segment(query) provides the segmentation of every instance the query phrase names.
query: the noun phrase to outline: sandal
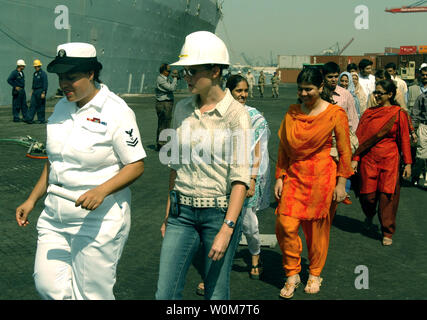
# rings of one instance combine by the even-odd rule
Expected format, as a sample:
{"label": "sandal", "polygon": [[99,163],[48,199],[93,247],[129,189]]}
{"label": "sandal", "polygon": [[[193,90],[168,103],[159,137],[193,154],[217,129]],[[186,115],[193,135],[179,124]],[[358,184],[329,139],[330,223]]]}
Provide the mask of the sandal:
{"label": "sandal", "polygon": [[[255,280],[259,280],[262,273],[262,265],[260,261],[257,265],[252,265],[251,267],[251,271],[249,275],[251,279]],[[255,269],[258,269],[258,274],[254,274],[251,272]]]}
{"label": "sandal", "polygon": [[[284,299],[291,299],[294,295],[294,293],[296,289],[301,283],[299,275],[297,274],[295,278],[295,281],[290,282],[289,279],[292,277],[288,277],[283,288],[281,290],[279,296]],[[285,293],[290,292],[287,294]]]}
{"label": "sandal", "polygon": [[387,237],[383,237],[383,238],[382,242],[383,246],[388,246],[392,245],[392,239]]}
{"label": "sandal", "polygon": [[[310,275],[306,286],[304,291],[308,294],[316,294],[320,291],[320,287],[323,279],[319,276],[314,276]],[[314,292],[313,290],[314,288]]]}
{"label": "sandal", "polygon": [[196,294],[200,296],[204,296],[205,290],[204,286],[204,282],[200,282],[202,283],[199,283],[196,289]]}
{"label": "sandal", "polygon": [[345,196],[347,197],[342,201],[342,203],[347,205],[351,205],[352,203],[351,199],[349,195]]}

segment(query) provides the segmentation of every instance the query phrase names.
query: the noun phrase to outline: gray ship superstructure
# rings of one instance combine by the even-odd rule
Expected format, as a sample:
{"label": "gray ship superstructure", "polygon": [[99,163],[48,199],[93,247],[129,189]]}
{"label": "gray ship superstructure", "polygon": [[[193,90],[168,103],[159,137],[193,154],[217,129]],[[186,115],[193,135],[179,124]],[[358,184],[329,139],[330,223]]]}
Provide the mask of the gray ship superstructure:
{"label": "gray ship superstructure", "polygon": [[[55,55],[57,45],[66,42],[88,42],[96,47],[99,61],[104,65],[100,79],[115,93],[134,93],[153,92],[155,82],[160,64],[164,62],[170,63],[176,61],[186,35],[194,31],[203,30],[214,32],[221,16],[221,0],[61,0],[0,0],[0,73],[2,78],[0,88],[0,105],[11,104],[11,87],[5,82],[11,71],[15,68],[17,59],[24,59],[27,65],[25,69],[27,100],[31,91],[32,75],[34,71],[32,64],[34,59],[41,59],[44,71]],[[49,85],[48,96],[54,95],[59,86],[56,75],[49,74]]]}

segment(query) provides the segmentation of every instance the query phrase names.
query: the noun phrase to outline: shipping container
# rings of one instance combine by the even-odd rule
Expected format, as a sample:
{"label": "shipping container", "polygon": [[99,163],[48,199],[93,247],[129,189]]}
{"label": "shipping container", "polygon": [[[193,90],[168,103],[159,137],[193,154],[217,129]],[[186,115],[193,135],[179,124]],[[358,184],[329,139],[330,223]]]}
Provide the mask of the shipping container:
{"label": "shipping container", "polygon": [[365,55],[363,56],[311,56],[311,64],[322,63],[326,63],[330,61],[332,61],[338,64],[340,68],[341,72],[346,71],[347,69],[347,65],[351,63],[355,63],[357,66],[362,59],[367,59],[373,62],[373,69],[377,68],[376,67],[376,56],[369,55]]}
{"label": "shipping container", "polygon": [[310,56],[290,55],[279,55],[278,58],[278,68],[281,69],[301,69],[304,63],[310,63]]}
{"label": "shipping container", "polygon": [[400,48],[397,48],[387,47],[384,49],[384,53],[387,54],[399,54],[400,50]]}
{"label": "shipping container", "polygon": [[400,55],[399,58],[399,65],[398,69],[400,76],[402,79],[411,81],[414,80],[417,74],[418,70],[422,63],[427,62],[427,55],[425,54],[415,54],[413,55]]}
{"label": "shipping container", "polygon": [[414,55],[386,55],[377,57],[377,65],[378,69],[383,69],[388,63],[392,62],[396,64],[397,68],[397,72],[401,77],[403,79],[409,81],[414,80],[417,72],[422,63],[427,62],[427,54],[416,54]]}
{"label": "shipping container", "polygon": [[400,51],[399,53],[400,55],[415,54],[417,53],[417,46],[400,46]]}
{"label": "shipping container", "polygon": [[418,48],[418,52],[419,54],[423,54],[427,53],[427,45],[422,45],[424,46],[419,46]]}
{"label": "shipping container", "polygon": [[377,56],[376,59],[376,68],[379,69],[384,69],[386,64],[390,63],[394,63],[398,68],[399,60],[399,56],[397,55],[383,55],[381,56]]}
{"label": "shipping container", "polygon": [[279,71],[280,78],[282,83],[295,83],[297,82],[297,78],[302,69],[297,69],[293,68],[289,69],[284,68],[280,68]]}

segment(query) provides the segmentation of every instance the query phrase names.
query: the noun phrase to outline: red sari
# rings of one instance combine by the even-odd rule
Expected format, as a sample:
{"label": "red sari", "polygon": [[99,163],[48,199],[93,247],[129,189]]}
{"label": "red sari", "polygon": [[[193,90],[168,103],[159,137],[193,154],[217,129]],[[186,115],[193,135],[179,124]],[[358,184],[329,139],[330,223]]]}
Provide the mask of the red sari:
{"label": "red sari", "polygon": [[373,107],[366,110],[360,120],[356,133],[359,140],[359,147],[352,159],[360,161],[359,171],[361,178],[361,194],[366,194],[378,191],[383,193],[394,194],[399,173],[400,152],[406,165],[412,163],[407,112],[401,112],[400,106],[384,106],[382,107]]}

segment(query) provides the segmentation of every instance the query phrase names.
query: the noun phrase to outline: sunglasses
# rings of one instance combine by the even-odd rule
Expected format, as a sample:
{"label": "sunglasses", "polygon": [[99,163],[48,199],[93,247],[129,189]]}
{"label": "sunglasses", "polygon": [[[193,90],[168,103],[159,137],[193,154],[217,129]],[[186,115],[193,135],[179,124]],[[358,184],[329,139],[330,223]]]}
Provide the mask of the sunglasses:
{"label": "sunglasses", "polygon": [[199,71],[200,72],[207,70],[209,70],[212,68],[205,67],[204,69],[198,70],[194,68],[184,68],[183,71],[184,76],[192,77],[196,75]]}
{"label": "sunglasses", "polygon": [[389,94],[387,92],[375,91],[373,91],[373,94],[376,95],[382,95]]}

